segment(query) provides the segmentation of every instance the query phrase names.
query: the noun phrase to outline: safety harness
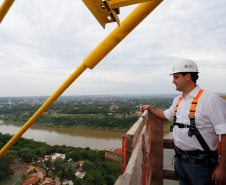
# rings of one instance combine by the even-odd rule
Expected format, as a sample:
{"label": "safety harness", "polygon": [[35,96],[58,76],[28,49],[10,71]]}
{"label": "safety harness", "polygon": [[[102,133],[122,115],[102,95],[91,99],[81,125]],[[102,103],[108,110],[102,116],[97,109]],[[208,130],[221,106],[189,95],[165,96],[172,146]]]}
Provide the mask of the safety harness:
{"label": "safety harness", "polygon": [[177,149],[176,152],[176,156],[183,160],[184,162],[189,163],[201,164],[214,166],[214,165],[218,164],[218,155],[216,151],[211,151],[209,147],[197,128],[195,122],[195,114],[197,103],[200,97],[204,90],[201,89],[197,95],[193,100],[191,104],[190,113],[188,116],[189,116],[190,121],[190,125],[179,123],[176,122],[176,115],[178,107],[182,99],[182,97],[181,96],[175,107],[174,114],[174,121],[170,128],[170,130],[172,133],[174,126],[178,126],[178,128],[189,128],[188,132],[188,136],[191,137],[192,137],[194,134],[197,139],[204,150],[204,151],[197,150],[193,151],[184,151],[178,148],[177,148],[181,154],[182,153],[195,156],[198,152],[198,155],[203,153],[207,154],[207,158],[203,160],[204,159],[197,159],[185,158],[178,154]]}

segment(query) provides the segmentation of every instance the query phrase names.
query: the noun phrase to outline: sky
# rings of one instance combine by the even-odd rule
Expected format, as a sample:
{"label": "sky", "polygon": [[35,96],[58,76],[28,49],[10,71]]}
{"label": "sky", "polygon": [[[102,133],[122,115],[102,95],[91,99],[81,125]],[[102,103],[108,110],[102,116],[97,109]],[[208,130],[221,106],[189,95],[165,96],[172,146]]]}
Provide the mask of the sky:
{"label": "sky", "polygon": [[[87,69],[62,95],[109,95],[132,94],[178,94],[172,81],[172,76],[168,76],[174,66],[180,59],[190,59],[196,61],[200,72],[198,84],[203,89],[216,93],[226,93],[226,33],[226,21],[225,0],[212,1],[200,0],[165,0],[93,69]],[[104,30],[81,0],[16,0],[0,25],[0,97],[29,96],[51,96],[72,73],[82,64],[84,59],[91,53],[108,34],[117,27],[117,23],[107,24]],[[121,22],[137,5],[121,7],[119,17]],[[4,0],[0,0],[1,5]]]}

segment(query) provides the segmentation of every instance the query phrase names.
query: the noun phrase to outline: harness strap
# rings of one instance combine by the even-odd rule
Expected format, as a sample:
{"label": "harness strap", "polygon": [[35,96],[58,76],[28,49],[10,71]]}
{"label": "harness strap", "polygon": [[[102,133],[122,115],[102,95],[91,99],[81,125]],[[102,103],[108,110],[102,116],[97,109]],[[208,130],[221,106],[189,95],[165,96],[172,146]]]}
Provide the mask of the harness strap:
{"label": "harness strap", "polygon": [[194,117],[197,104],[198,101],[200,97],[204,90],[202,88],[197,95],[193,100],[191,104],[190,112],[189,117],[191,116],[192,117],[193,116]]}
{"label": "harness strap", "polygon": [[180,128],[189,128],[188,132],[188,136],[191,137],[193,136],[191,135],[195,135],[200,144],[204,150],[205,151],[208,153],[210,153],[210,149],[209,147],[202,136],[199,131],[196,127],[195,122],[195,114],[197,103],[200,97],[204,90],[201,89],[198,93],[196,97],[193,100],[191,104],[190,113],[188,116],[189,116],[190,121],[190,125],[183,124],[179,123],[176,123],[176,115],[178,107],[182,99],[182,97],[181,96],[175,107],[174,114],[174,122],[171,126],[170,129],[171,133],[173,131],[173,127],[177,125]]}
{"label": "harness strap", "polygon": [[178,128],[189,128],[188,134],[191,134],[188,136],[192,137],[192,135],[195,135],[202,147],[203,147],[204,151],[208,152],[207,153],[212,151],[210,150],[208,145],[206,143],[204,139],[197,128],[195,126],[193,129],[192,125],[190,125],[179,123],[174,123],[174,126],[178,126]]}
{"label": "harness strap", "polygon": [[170,127],[170,132],[173,132],[173,129],[176,124],[176,115],[178,107],[182,99],[182,98],[181,96],[175,107],[174,114],[174,121],[172,125]]}
{"label": "harness strap", "polygon": [[181,96],[177,104],[176,105],[174,112],[174,116],[176,116],[177,110],[180,103],[182,99],[182,98]]}
{"label": "harness strap", "polygon": [[191,104],[190,112],[189,116],[190,120],[190,127],[188,132],[188,136],[191,137],[193,136],[191,135],[195,135],[197,139],[201,145],[204,150],[204,151],[209,152],[210,152],[210,148],[209,147],[200,133],[195,124],[195,112],[197,104],[198,101],[200,97],[204,90],[201,89],[197,95],[193,100]]}
{"label": "harness strap", "polygon": [[178,126],[180,128],[190,128],[190,125],[179,123],[175,122],[174,125],[174,126]]}

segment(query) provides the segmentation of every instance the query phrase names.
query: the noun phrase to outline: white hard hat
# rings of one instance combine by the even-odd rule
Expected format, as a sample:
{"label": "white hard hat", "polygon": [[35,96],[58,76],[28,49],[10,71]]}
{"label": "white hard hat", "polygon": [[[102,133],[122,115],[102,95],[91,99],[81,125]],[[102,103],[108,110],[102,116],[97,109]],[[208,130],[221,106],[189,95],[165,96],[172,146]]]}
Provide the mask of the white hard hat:
{"label": "white hard hat", "polygon": [[173,67],[173,70],[171,74],[169,75],[172,75],[176,73],[189,72],[194,72],[199,73],[198,68],[195,62],[189,59],[184,59],[180,61]]}

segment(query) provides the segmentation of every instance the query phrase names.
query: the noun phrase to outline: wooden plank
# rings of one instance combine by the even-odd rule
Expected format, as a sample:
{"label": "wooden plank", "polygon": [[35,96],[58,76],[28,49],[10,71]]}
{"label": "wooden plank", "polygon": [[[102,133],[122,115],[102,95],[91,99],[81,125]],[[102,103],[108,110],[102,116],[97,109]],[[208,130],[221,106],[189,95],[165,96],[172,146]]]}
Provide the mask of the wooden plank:
{"label": "wooden plank", "polygon": [[164,139],[164,148],[167,149],[174,149],[174,144],[173,139]]}
{"label": "wooden plank", "polygon": [[127,164],[129,160],[131,156],[131,155],[136,143],[140,133],[146,122],[145,123],[146,118],[144,118],[148,116],[148,112],[146,110],[144,114],[142,114],[142,115],[135,123],[126,134],[126,158]]}
{"label": "wooden plank", "polygon": [[178,180],[178,178],[174,170],[172,169],[164,169],[163,171],[163,175],[164,179],[174,180]]}
{"label": "wooden plank", "polygon": [[168,170],[170,169],[163,170],[163,144],[167,148],[171,149],[174,148],[173,139],[167,139],[163,140],[163,121],[158,119],[153,116],[149,116],[147,111],[144,113],[141,117],[127,133],[129,137],[129,141],[131,153],[131,158],[129,155],[129,160],[127,165],[126,170],[123,175],[121,175],[115,183],[115,185],[141,185],[139,184],[146,185],[163,185],[163,178],[174,180],[178,180],[174,170]]}
{"label": "wooden plank", "polygon": [[143,158],[143,163],[145,164],[146,163],[148,159],[146,158],[148,158],[147,151],[147,137],[146,130],[146,126],[144,126],[142,130],[142,144]]}
{"label": "wooden plank", "polygon": [[143,157],[143,151],[142,149],[145,142],[141,141],[146,137],[144,135],[146,130],[145,126],[140,133],[129,161],[127,165],[126,170],[123,174],[124,175],[119,176],[119,177],[115,183],[115,185],[139,185],[141,181],[142,175]]}
{"label": "wooden plank", "polygon": [[163,121],[158,119],[154,116],[152,116],[150,117],[151,125],[151,156],[152,174],[151,185],[163,185]]}

